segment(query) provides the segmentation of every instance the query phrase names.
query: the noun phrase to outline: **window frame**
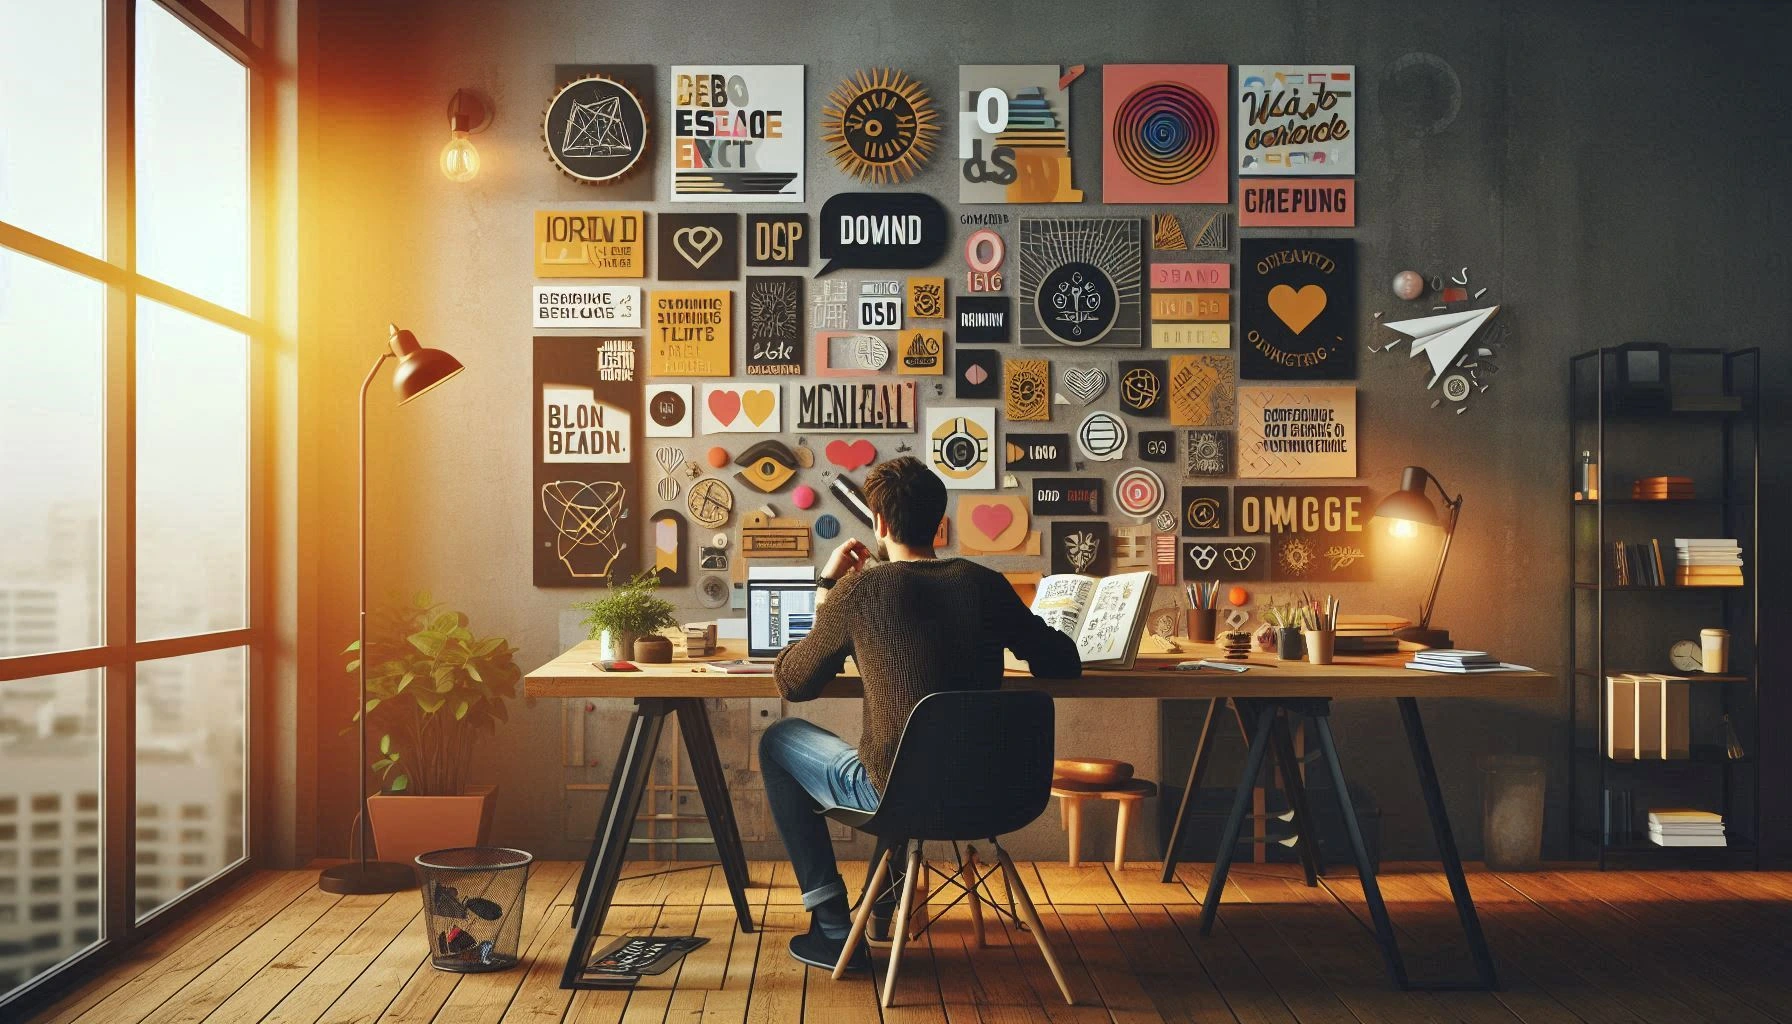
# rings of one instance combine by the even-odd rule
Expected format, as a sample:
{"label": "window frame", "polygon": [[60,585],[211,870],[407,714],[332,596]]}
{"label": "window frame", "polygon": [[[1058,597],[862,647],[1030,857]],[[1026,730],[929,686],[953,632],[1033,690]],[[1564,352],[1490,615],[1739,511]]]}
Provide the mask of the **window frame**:
{"label": "window frame", "polygon": [[[266,790],[269,667],[264,639],[269,630],[271,439],[268,378],[278,338],[272,316],[270,225],[275,201],[271,157],[273,81],[265,29],[272,0],[245,0],[245,33],[196,0],[104,0],[105,229],[103,259],[0,220],[0,246],[100,283],[106,288],[102,533],[102,604],[104,629],[98,646],[0,659],[0,688],[16,680],[99,670],[102,707],[100,732],[101,916],[98,939],[9,993],[0,993],[0,1016],[54,996],[79,972],[91,969],[164,927],[250,871],[257,858],[257,837],[267,829],[269,808],[253,795]],[[242,628],[143,641],[137,639],[136,592],[136,370],[137,308],[141,296],[243,334],[248,343],[248,439],[244,471],[247,490],[246,625]],[[246,315],[138,273],[136,262],[135,100],[137,19],[140,5],[155,3],[244,67],[248,86],[249,295]],[[244,856],[138,920],[136,908],[136,671],[142,662],[235,648],[245,649]]]}

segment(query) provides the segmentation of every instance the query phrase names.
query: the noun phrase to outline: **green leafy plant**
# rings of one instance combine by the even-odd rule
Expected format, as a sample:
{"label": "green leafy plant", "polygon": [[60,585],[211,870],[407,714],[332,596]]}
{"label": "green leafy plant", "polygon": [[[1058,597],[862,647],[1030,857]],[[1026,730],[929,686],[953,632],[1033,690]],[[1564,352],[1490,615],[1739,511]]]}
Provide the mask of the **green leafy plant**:
{"label": "green leafy plant", "polygon": [[[477,638],[469,628],[466,615],[436,605],[427,593],[418,593],[408,606],[383,609],[369,617],[367,661],[367,701],[362,711],[379,736],[379,756],[371,765],[387,792],[421,795],[460,795],[463,791],[463,778],[479,734],[490,734],[508,718],[506,701],[514,697],[521,673],[514,661],[516,650],[502,637]],[[347,671],[354,674],[360,666],[360,642],[347,645]]]}
{"label": "green leafy plant", "polygon": [[[596,639],[607,630],[613,638],[634,639],[663,628],[678,625],[673,606],[655,594],[660,578],[649,569],[620,584],[612,582],[603,596],[574,606],[587,614],[581,624],[587,628],[589,638]],[[620,652],[626,659],[630,652]]]}

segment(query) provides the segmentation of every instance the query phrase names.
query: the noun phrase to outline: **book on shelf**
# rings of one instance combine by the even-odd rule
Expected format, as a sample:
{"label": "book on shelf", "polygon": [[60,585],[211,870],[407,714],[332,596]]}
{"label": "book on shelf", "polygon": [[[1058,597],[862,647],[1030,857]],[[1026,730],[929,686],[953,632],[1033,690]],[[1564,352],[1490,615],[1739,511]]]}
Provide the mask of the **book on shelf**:
{"label": "book on shelf", "polygon": [[1657,476],[1637,479],[1632,486],[1632,499],[1640,501],[1657,500],[1689,500],[1696,497],[1695,487],[1690,477],[1676,476]]}
{"label": "book on shelf", "polygon": [[1605,677],[1606,692],[1603,748],[1608,759],[1623,761],[1650,760],[1682,760],[1690,757],[1690,678],[1682,676],[1646,673],[1617,673]]}
{"label": "book on shelf", "polygon": [[1155,572],[1145,571],[1114,575],[1099,579],[1085,575],[1063,574],[1048,576],[1039,582],[1031,610],[1074,640],[1084,665],[1125,669],[1132,668],[1157,585]]}
{"label": "book on shelf", "polygon": [[1744,585],[1742,550],[1733,539],[1677,539],[1673,541],[1674,551],[1671,574],[1659,538],[1642,541],[1612,541],[1614,579],[1615,586],[1652,588],[1671,586],[1696,587],[1735,587]]}
{"label": "book on shelf", "polygon": [[1713,812],[1687,808],[1650,809],[1647,816],[1649,838],[1654,844],[1666,847],[1723,847],[1727,845],[1725,822],[1722,815]]}

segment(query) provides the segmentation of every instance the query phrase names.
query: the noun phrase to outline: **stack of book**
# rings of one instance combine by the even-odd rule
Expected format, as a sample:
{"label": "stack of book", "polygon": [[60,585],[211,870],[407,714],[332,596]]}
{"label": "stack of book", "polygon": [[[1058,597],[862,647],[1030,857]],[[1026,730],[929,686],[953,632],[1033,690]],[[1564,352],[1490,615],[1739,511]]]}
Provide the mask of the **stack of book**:
{"label": "stack of book", "polygon": [[1679,760],[1690,758],[1690,682],[1687,677],[1644,673],[1624,673],[1606,676],[1604,736],[1606,756],[1617,761],[1654,760]]}
{"label": "stack of book", "polygon": [[1369,614],[1340,615],[1336,630],[1335,651],[1339,653],[1390,653],[1399,650],[1399,639],[1394,635],[1397,630],[1411,627],[1411,620],[1391,615]]}
{"label": "stack of book", "polygon": [[1677,476],[1657,476],[1641,478],[1633,482],[1632,499],[1640,501],[1692,500],[1695,496],[1695,489],[1691,477]]}
{"label": "stack of book", "polygon": [[1459,674],[1510,671],[1530,671],[1527,667],[1503,662],[1485,652],[1453,649],[1429,649],[1416,652],[1405,667],[1414,670]]}
{"label": "stack of book", "polygon": [[1735,539],[1686,539],[1676,538],[1674,542],[1676,553],[1676,583],[1681,586],[1734,587],[1743,585],[1741,548]]}
{"label": "stack of book", "polygon": [[1727,846],[1724,818],[1718,813],[1691,809],[1658,809],[1648,813],[1649,838],[1657,845],[1667,847],[1723,847]]}
{"label": "stack of book", "polygon": [[1638,542],[1614,541],[1616,584],[1622,587],[1657,587],[1666,585],[1666,574],[1658,539]]}

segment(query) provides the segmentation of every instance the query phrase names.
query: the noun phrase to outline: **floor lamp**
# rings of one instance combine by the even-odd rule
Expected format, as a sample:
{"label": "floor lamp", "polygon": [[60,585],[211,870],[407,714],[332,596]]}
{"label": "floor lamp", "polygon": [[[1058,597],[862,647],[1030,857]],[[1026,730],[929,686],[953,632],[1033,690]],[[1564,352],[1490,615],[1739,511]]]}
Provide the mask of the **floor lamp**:
{"label": "floor lamp", "polygon": [[373,894],[399,892],[416,884],[412,865],[368,860],[368,802],[366,765],[367,555],[366,529],[367,401],[369,389],[381,366],[390,358],[399,361],[391,382],[402,406],[463,371],[462,363],[442,350],[421,347],[414,334],[389,324],[388,351],[382,352],[361,384],[359,401],[357,512],[358,516],[359,630],[357,742],[356,757],[359,796],[356,833],[357,859],[321,871],[318,884],[322,891],[338,894]]}

